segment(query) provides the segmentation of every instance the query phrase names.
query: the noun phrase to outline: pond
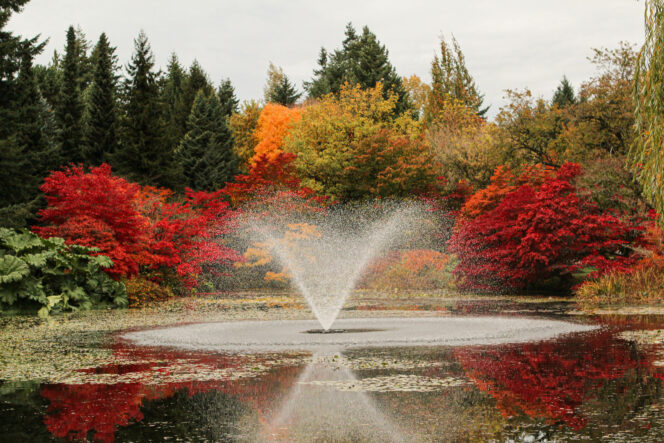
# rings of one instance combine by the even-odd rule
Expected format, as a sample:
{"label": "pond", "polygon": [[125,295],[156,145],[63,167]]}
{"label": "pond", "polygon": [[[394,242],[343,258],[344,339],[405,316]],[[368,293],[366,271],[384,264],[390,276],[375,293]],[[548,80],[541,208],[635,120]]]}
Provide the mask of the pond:
{"label": "pond", "polygon": [[593,330],[562,335],[550,340],[503,344],[368,347],[326,348],[319,351],[284,350],[249,353],[187,350],[133,345],[117,333],[103,343],[114,358],[99,366],[91,365],[67,372],[54,384],[15,378],[0,384],[0,439],[8,441],[324,441],[558,441],[573,440],[660,441],[664,432],[664,391],[664,350],[660,346],[664,315],[594,316],[568,314],[572,307],[564,303],[525,303],[486,301],[458,301],[447,305],[445,313],[460,316],[494,315],[563,320],[600,326]]}

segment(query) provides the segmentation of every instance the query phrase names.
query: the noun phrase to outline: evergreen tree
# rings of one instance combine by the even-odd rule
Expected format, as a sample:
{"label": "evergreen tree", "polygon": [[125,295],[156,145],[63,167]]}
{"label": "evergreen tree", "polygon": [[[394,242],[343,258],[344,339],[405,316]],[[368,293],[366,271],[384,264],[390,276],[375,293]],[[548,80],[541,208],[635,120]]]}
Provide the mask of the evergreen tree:
{"label": "evergreen tree", "polygon": [[32,218],[39,205],[38,194],[38,186],[44,169],[49,167],[49,156],[53,153],[54,147],[49,129],[53,129],[52,125],[48,125],[46,108],[39,93],[32,63],[35,56],[43,50],[44,44],[37,42],[37,37],[30,39],[24,39],[4,30],[12,13],[20,11],[28,0],[1,0],[0,5],[0,194],[0,225],[15,227],[25,226],[28,220]]}
{"label": "evergreen tree", "polygon": [[47,66],[40,65],[36,65],[34,69],[41,94],[46,101],[50,109],[54,110],[58,108],[58,101],[62,87],[62,79],[61,58],[56,49],[53,54],[51,61]]}
{"label": "evergreen tree", "polygon": [[157,74],[154,70],[154,58],[146,35],[142,30],[135,42],[135,51],[127,68],[128,75],[124,87],[125,115],[122,128],[122,142],[113,158],[113,163],[118,172],[133,180],[145,185],[162,186],[178,189],[181,184],[181,173],[172,148],[164,143],[163,107],[160,97],[157,81]]}
{"label": "evergreen tree", "polygon": [[84,95],[92,83],[96,63],[94,49],[91,55],[90,53],[89,55],[91,44],[87,39],[87,37],[81,28],[77,27],[75,30],[76,44],[76,54],[78,62],[79,83],[82,95]]}
{"label": "evergreen tree", "polygon": [[[195,60],[190,67],[188,72],[183,81],[182,91],[182,98],[180,110],[180,118],[187,122],[195,99],[199,91],[202,90],[207,95],[213,92],[214,89],[207,75],[198,62]],[[186,131],[190,128],[186,125]]]}
{"label": "evergreen tree", "polygon": [[63,76],[57,112],[57,118],[60,128],[60,134],[59,138],[63,161],[67,163],[71,162],[78,163],[83,160],[82,151],[82,123],[83,107],[81,101],[78,55],[79,50],[75,29],[71,25],[67,32],[67,43],[63,63]]}
{"label": "evergreen tree", "polygon": [[221,188],[227,182],[238,172],[237,159],[233,151],[233,139],[228,123],[228,119],[223,110],[218,97],[214,94],[206,95],[204,91],[200,90],[194,102],[188,124],[190,129],[184,138],[178,151],[178,156],[182,165],[187,186],[196,190],[213,190]]}
{"label": "evergreen tree", "polygon": [[180,110],[184,109],[183,102],[183,84],[186,74],[180,63],[176,54],[172,53],[168,64],[166,76],[163,83],[161,96],[165,107],[164,116],[164,120],[166,124],[166,145],[175,149],[180,143],[186,132],[186,126],[188,114]]}
{"label": "evergreen tree", "polygon": [[441,38],[441,50],[440,57],[435,56],[432,65],[431,73],[432,77],[432,90],[429,104],[424,114],[429,119],[434,118],[440,108],[445,103],[445,99],[449,98],[460,101],[473,110],[480,116],[484,116],[490,107],[483,107],[484,95],[479,92],[474,80],[467,68],[464,55],[456,39],[453,37],[450,45],[445,40]]}
{"label": "evergreen tree", "polygon": [[220,85],[217,92],[218,97],[222,108],[222,112],[225,116],[229,117],[238,111],[239,100],[237,98],[235,94],[235,90],[229,78],[221,81]]}
{"label": "evergreen tree", "polygon": [[269,97],[268,102],[280,104],[286,106],[291,106],[295,104],[302,94],[298,93],[294,85],[289,80],[287,76],[283,75],[279,81],[272,90]]}
{"label": "evergreen tree", "polygon": [[117,147],[117,126],[118,120],[116,112],[116,89],[117,77],[115,73],[116,59],[115,48],[111,47],[105,33],[102,33],[95,48],[95,63],[93,77],[88,99],[86,115],[84,157],[85,163],[89,165],[98,165],[104,162],[109,162]]}
{"label": "evergreen tree", "polygon": [[575,93],[573,87],[569,81],[566,76],[564,76],[556,90],[553,96],[552,100],[552,104],[556,105],[560,108],[566,107],[572,104],[576,103],[576,98]]}
{"label": "evergreen tree", "polygon": [[318,62],[319,68],[314,71],[314,78],[309,82],[305,83],[305,87],[310,97],[317,98],[328,93],[338,94],[343,84],[347,82],[353,85],[359,84],[363,88],[372,88],[380,81],[383,85],[385,94],[396,94],[398,98],[396,109],[397,113],[401,113],[413,110],[410,100],[401,78],[396,72],[389,60],[389,53],[383,44],[382,46],[376,36],[365,26],[360,36],[350,22],[346,28],[344,41],[340,50],[335,50],[331,55],[322,47]]}
{"label": "evergreen tree", "polygon": [[27,51],[23,55],[17,81],[18,97],[16,108],[19,114],[19,122],[17,126],[17,142],[24,147],[24,154],[29,164],[29,170],[35,183],[32,187],[35,194],[43,178],[52,170],[57,169],[61,162],[56,144],[56,125],[44,99],[40,93],[32,64],[32,56]]}

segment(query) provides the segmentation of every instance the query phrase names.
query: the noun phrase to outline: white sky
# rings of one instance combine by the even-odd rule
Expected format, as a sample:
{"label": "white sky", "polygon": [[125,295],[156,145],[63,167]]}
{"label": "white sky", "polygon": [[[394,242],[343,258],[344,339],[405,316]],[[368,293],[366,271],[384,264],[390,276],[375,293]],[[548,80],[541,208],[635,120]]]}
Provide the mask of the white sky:
{"label": "white sky", "polygon": [[428,82],[430,63],[437,50],[440,36],[454,34],[466,56],[468,66],[494,115],[503,103],[504,90],[528,87],[537,95],[549,97],[564,73],[576,87],[594,73],[593,67],[587,60],[593,47],[616,47],[621,40],[639,44],[643,42],[643,1],[628,0],[381,0],[188,0],[32,0],[22,13],[13,16],[7,28],[21,35],[32,36],[39,33],[51,41],[39,61],[46,64],[54,49],[64,48],[66,27],[79,24],[93,43],[104,30],[125,65],[133,49],[133,39],[143,28],[150,40],[159,66],[165,67],[169,54],[174,50],[186,66],[196,58],[216,84],[223,78],[230,77],[240,99],[261,98],[269,60],[280,66],[297,85],[311,78],[321,45],[331,50],[340,46],[346,22],[350,21],[359,29],[366,24],[388,48],[391,60],[401,75],[416,74]]}

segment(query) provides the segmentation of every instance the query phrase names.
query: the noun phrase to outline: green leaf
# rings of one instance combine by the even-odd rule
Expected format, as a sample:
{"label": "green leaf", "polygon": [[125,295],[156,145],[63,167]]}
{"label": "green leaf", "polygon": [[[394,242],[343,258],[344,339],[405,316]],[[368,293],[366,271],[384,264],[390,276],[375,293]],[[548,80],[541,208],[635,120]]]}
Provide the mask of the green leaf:
{"label": "green leaf", "polygon": [[46,266],[47,260],[53,255],[48,252],[43,252],[41,253],[27,254],[23,256],[22,255],[22,259],[29,265],[36,268],[41,268]]}
{"label": "green leaf", "polygon": [[49,311],[48,307],[44,306],[38,312],[38,316],[41,318],[47,318],[49,315]]}
{"label": "green leaf", "polygon": [[18,253],[32,248],[44,246],[44,241],[38,235],[28,232],[21,232],[21,233],[5,229],[4,228],[2,234],[0,237],[6,248]]}
{"label": "green leaf", "polygon": [[99,267],[104,268],[109,268],[113,266],[113,262],[109,257],[101,255],[94,257],[94,263],[96,263]]}
{"label": "green leaf", "polygon": [[24,261],[14,256],[8,255],[0,258],[0,284],[4,284],[18,282],[22,280],[30,274],[30,268]]}

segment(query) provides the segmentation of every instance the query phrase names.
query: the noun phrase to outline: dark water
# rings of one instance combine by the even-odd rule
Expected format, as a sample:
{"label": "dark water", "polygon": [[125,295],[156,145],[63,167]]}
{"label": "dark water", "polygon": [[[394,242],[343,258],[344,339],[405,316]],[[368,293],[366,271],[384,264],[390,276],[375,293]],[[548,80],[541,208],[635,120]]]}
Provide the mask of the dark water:
{"label": "dark water", "polygon": [[[569,335],[547,342],[495,346],[352,349],[318,355],[304,354],[228,355],[130,347],[119,341],[112,350],[130,363],[89,369],[82,375],[95,383],[45,385],[36,383],[0,383],[0,441],[32,442],[50,441],[338,441],[664,441],[664,365],[664,349],[623,339],[622,332],[664,329],[663,316],[608,316],[604,317],[575,317],[571,320],[603,325],[591,333]],[[566,305],[519,305],[502,302],[499,309],[503,315],[523,315],[562,318]],[[496,313],[496,303],[457,303],[452,310],[458,315]]]}

